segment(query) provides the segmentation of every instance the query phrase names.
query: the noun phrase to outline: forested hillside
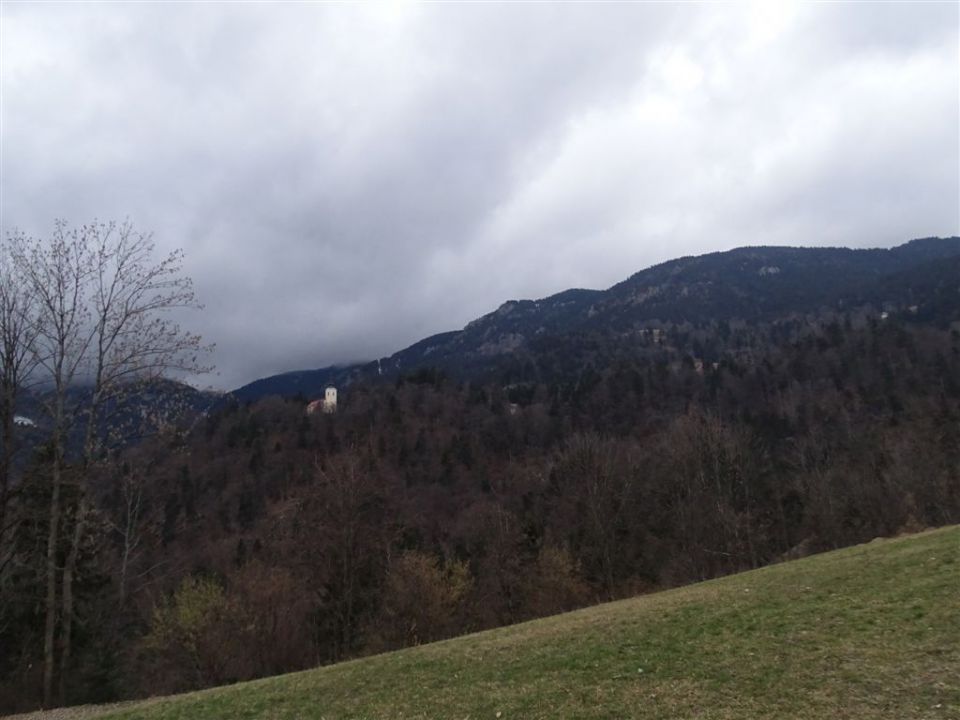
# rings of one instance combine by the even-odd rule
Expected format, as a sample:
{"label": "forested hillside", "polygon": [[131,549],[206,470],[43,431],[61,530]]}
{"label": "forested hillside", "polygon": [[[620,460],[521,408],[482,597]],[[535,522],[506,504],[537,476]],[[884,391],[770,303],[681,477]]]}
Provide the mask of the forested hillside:
{"label": "forested hillside", "polygon": [[[76,665],[67,685],[69,703],[189,689],[283,672],[492,627],[742,570],[887,535],[960,521],[960,331],[947,315],[929,321],[906,306],[898,311],[819,312],[777,321],[674,323],[626,336],[589,330],[537,341],[535,355],[491,382],[460,382],[430,367],[386,382],[358,382],[341,391],[338,413],[307,415],[305,398],[267,398],[252,404],[234,403],[198,421],[191,432],[172,428],[148,442],[116,454],[98,466],[96,522],[89,522],[77,572]],[[28,468],[19,507],[25,517],[0,621],[2,709],[31,708],[39,698],[42,573],[48,481],[42,452]]]}

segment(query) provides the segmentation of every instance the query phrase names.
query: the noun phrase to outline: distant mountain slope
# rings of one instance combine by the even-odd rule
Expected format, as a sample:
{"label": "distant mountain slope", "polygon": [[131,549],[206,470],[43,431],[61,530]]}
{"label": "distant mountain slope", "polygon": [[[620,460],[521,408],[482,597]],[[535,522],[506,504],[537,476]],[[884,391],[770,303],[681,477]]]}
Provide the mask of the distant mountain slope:
{"label": "distant mountain slope", "polygon": [[859,298],[860,302],[873,304],[879,307],[889,303],[892,309],[906,309],[909,316],[921,322],[933,322],[941,325],[960,318],[960,254],[955,256],[933,259],[892,274],[865,286]]}
{"label": "distant mountain slope", "polygon": [[392,377],[430,366],[466,379],[492,375],[506,361],[536,350],[535,346],[546,338],[582,333],[616,336],[671,324],[701,324],[724,321],[767,322],[790,316],[827,311],[846,311],[868,305],[898,309],[911,308],[917,320],[942,322],[957,318],[960,307],[960,237],[919,239],[891,249],[748,247],[673,260],[645,269],[604,291],[572,289],[538,300],[511,300],[459,330],[434,335],[392,355],[370,363],[292,372],[257,380],[232,392],[240,400],[251,401],[270,394],[316,396],[328,382],[344,386],[360,378]]}
{"label": "distant mountain slope", "polygon": [[622,321],[653,320],[694,323],[738,318],[750,321],[769,320],[793,313],[802,313],[849,304],[861,295],[864,288],[875,288],[884,278],[936,259],[960,256],[960,238],[915,240],[891,250],[876,249],[749,247],[668,262],[641,272],[608,290],[597,314]]}
{"label": "distant mountain slope", "polygon": [[299,395],[308,398],[321,395],[328,384],[342,384],[344,376],[348,377],[356,371],[357,366],[332,366],[314,370],[293,371],[259,379],[232,391],[232,395],[242,401],[253,401],[263,397],[274,395],[286,397],[295,397]]}
{"label": "distant mountain slope", "polygon": [[[99,428],[102,440],[112,448],[136,442],[156,432],[158,428],[183,422],[203,414],[218,406],[224,399],[223,393],[201,390],[175,380],[157,379],[146,383],[128,386],[118,399],[105,402],[100,411]],[[23,392],[18,402],[18,413],[26,422],[21,423],[21,444],[13,460],[20,466],[29,461],[33,449],[48,439],[51,429],[51,422],[44,408],[45,397],[42,391]],[[85,414],[90,395],[89,387],[80,386],[70,391],[67,399],[69,414],[75,418],[68,435],[68,454],[74,455],[80,453],[83,441]]]}

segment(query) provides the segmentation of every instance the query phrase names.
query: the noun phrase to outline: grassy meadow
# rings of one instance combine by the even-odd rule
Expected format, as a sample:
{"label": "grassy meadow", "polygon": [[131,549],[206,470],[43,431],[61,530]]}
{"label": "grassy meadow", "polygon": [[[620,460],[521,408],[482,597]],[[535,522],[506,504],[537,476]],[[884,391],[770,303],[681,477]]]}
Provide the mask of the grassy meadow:
{"label": "grassy meadow", "polygon": [[884,540],[703,583],[424,646],[298,673],[108,709],[96,717],[160,720],[218,718],[414,719],[605,718],[727,718],[882,719],[960,718],[960,527],[950,527],[907,537]]}

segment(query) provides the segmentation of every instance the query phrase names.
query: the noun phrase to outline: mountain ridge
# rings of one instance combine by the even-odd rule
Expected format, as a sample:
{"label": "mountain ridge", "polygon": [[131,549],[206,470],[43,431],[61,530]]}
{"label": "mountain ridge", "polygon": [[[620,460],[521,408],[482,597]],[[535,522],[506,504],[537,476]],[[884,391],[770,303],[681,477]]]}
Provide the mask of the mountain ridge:
{"label": "mountain ridge", "polygon": [[534,339],[580,333],[629,334],[673,324],[699,324],[724,321],[769,322],[796,314],[844,311],[876,305],[894,308],[915,306],[917,318],[931,321],[951,316],[960,306],[960,301],[949,293],[949,277],[955,264],[960,269],[960,236],[918,238],[891,248],[748,246],[673,259],[641,270],[604,290],[572,288],[542,298],[509,300],[457,330],[436,333],[390,355],[368,362],[292,371],[262,378],[231,391],[240,401],[252,401],[268,395],[316,395],[329,383],[345,386],[362,379],[390,378],[430,366],[463,379],[471,379],[495,373],[502,361],[530,348]]}

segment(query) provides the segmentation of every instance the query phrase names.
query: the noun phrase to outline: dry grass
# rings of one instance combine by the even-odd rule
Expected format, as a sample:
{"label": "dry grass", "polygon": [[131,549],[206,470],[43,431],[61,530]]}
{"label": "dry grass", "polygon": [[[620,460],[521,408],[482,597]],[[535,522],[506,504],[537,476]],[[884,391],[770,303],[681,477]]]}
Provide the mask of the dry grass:
{"label": "dry grass", "polygon": [[59,708],[43,711],[38,711],[14,715],[4,716],[3,720],[86,720],[103,717],[107,713],[126,707],[134,706],[143,707],[147,701],[129,701],[131,702],[116,703],[105,705],[87,705]]}

